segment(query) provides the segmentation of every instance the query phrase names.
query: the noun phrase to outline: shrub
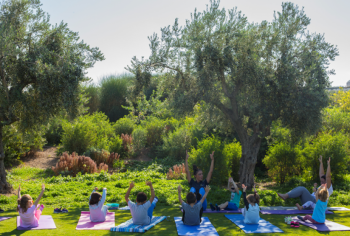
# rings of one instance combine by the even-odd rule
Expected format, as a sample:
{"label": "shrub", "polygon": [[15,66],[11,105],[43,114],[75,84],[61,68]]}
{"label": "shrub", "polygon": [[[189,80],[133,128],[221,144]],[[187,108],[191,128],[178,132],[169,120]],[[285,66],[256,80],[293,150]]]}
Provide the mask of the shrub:
{"label": "shrub", "polygon": [[145,147],[147,139],[147,133],[146,129],[139,127],[135,129],[132,134],[132,138],[133,144],[132,143],[133,151],[134,153],[138,153]]}
{"label": "shrub", "polygon": [[321,133],[319,136],[306,145],[305,149],[303,151],[303,165],[305,168],[305,176],[307,180],[319,181],[319,156],[322,155],[323,157],[323,163],[326,174],[327,162],[328,158],[331,157],[331,165],[332,181],[337,182],[341,181],[347,172],[347,166],[349,161],[348,144],[348,138],[345,134],[339,133]]}
{"label": "shrub", "polygon": [[88,98],[88,102],[85,106],[89,108],[88,110],[89,114],[92,114],[99,111],[100,103],[100,88],[97,86],[93,84],[90,84],[84,88],[84,92],[86,93],[86,97]]}
{"label": "shrub", "polygon": [[110,139],[110,143],[109,150],[112,154],[112,152],[115,153],[122,153],[123,151],[123,140],[119,137],[112,137],[114,138]]}
{"label": "shrub", "polygon": [[65,118],[59,117],[55,117],[51,118],[47,126],[46,132],[45,133],[45,137],[49,145],[56,145],[60,144],[61,140],[61,137],[63,132],[62,123],[64,119]]}
{"label": "shrub", "polygon": [[119,171],[121,170],[124,169],[125,165],[124,161],[119,158],[120,157],[119,154],[115,160],[114,159],[113,168],[119,169],[117,170]]}
{"label": "shrub", "polygon": [[83,153],[87,150],[93,147],[101,149],[109,150],[110,143],[110,139],[115,137],[114,131],[112,125],[110,124],[106,115],[100,112],[101,113],[95,113],[91,115],[80,116],[71,123],[66,121],[62,125],[63,129],[62,140],[63,150],[71,153],[75,152],[79,153]]}
{"label": "shrub", "polygon": [[339,108],[328,108],[324,110],[323,111],[323,127],[325,131],[342,132],[346,133],[350,133],[350,112],[345,112],[343,111]]}
{"label": "shrub", "polygon": [[110,153],[107,151],[102,149],[103,150],[92,148],[83,154],[89,157],[94,161],[95,161],[98,166],[100,163],[104,163],[108,165],[109,165],[113,164],[114,160],[119,159],[120,155],[117,153]]}
{"label": "shrub", "polygon": [[211,163],[211,159],[209,155],[215,150],[214,157],[214,169],[212,177],[210,183],[213,185],[219,185],[227,183],[227,180],[231,172],[232,163],[228,156],[223,154],[224,145],[219,138],[213,135],[202,140],[198,144],[198,148],[192,148],[189,159],[189,163],[192,168],[193,163],[203,170],[204,177],[205,179],[207,174],[210,168]]}
{"label": "shrub", "polygon": [[168,136],[164,136],[163,139],[163,144],[160,149],[161,152],[163,156],[169,156],[169,157],[177,160],[181,160],[185,158],[186,149],[187,150],[189,150],[191,146],[191,133],[189,129],[185,126],[178,128],[173,132],[169,132]]}
{"label": "shrub", "polygon": [[153,147],[161,144],[162,142],[162,135],[164,134],[165,128],[165,122],[159,119],[154,117],[151,117],[142,122],[142,123],[145,128],[145,129],[147,132],[147,144],[149,147]]}
{"label": "shrub", "polygon": [[224,146],[223,153],[222,151],[225,160],[229,160],[231,162],[229,162],[232,167],[232,171],[231,176],[235,179],[233,180],[238,180],[239,178],[240,159],[242,155],[242,148],[240,143],[235,140],[231,143],[225,144]]}
{"label": "shrub", "polygon": [[123,148],[124,151],[122,153],[126,155],[124,156],[130,156],[128,155],[132,153],[132,136],[127,134],[121,134],[121,136]]}
{"label": "shrub", "polygon": [[10,125],[4,126],[3,131],[3,139],[5,158],[4,160],[5,166],[10,166],[18,160],[22,156],[31,151],[35,151],[42,148],[46,143],[46,139],[42,136],[44,136],[45,130],[43,126],[38,127],[31,129],[21,130],[17,122]]}
{"label": "shrub", "polygon": [[268,174],[271,178],[280,183],[284,183],[292,177],[296,175],[300,174],[301,158],[301,151],[300,146],[293,147],[289,144],[284,142],[280,142],[270,147],[267,154],[263,160],[263,162],[269,170],[268,169]]}
{"label": "shrub", "polygon": [[118,119],[114,125],[115,132],[117,135],[126,134],[131,135],[133,131],[136,127],[134,120],[125,117],[125,118]]}
{"label": "shrub", "polygon": [[56,167],[52,167],[52,169],[56,175],[62,174],[63,175],[67,175],[76,176],[79,172],[83,174],[90,173],[88,174],[104,171],[108,171],[108,167],[106,164],[102,163],[99,164],[98,169],[96,163],[89,157],[83,156],[79,156],[75,153],[72,153],[72,155],[69,155],[66,151],[60,158],[59,162],[56,165]]}
{"label": "shrub", "polygon": [[169,169],[169,170],[167,174],[167,178],[168,180],[175,179],[184,179],[186,175],[185,165],[183,163],[180,165],[174,165],[173,168],[174,169],[170,168]]}

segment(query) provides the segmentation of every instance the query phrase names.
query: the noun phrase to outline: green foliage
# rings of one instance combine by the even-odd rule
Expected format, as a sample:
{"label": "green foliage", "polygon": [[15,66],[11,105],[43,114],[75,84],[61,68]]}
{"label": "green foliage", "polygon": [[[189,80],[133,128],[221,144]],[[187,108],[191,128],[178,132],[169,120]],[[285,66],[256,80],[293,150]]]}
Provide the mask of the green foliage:
{"label": "green foliage", "polygon": [[224,159],[230,160],[229,161],[229,165],[232,165],[232,170],[231,168],[232,173],[231,175],[235,181],[239,179],[239,172],[240,160],[242,156],[242,148],[240,143],[235,140],[231,143],[225,144],[222,152]]}
{"label": "green foliage", "polygon": [[49,121],[46,128],[45,137],[47,141],[48,145],[58,145],[61,141],[61,137],[63,132],[62,123],[64,119],[65,118],[58,116],[54,116],[56,117],[52,117]]}
{"label": "green foliage", "polygon": [[116,137],[114,137],[110,139],[109,151],[112,153],[116,153],[121,154],[123,153],[123,143],[122,139],[118,136]]}
{"label": "green foliage", "polygon": [[65,121],[62,125],[63,129],[62,140],[63,150],[71,153],[76,152],[81,154],[90,148],[95,147],[95,148],[109,150],[111,145],[111,140],[115,135],[113,128],[111,124],[108,120],[107,116],[102,113],[96,113],[89,115],[81,116],[71,122]]}
{"label": "green foliage", "polygon": [[183,160],[185,157],[186,150],[189,150],[191,146],[192,136],[190,130],[185,126],[183,126],[175,129],[173,132],[169,132],[168,135],[163,137],[163,144],[161,148],[160,149],[160,154],[161,152],[163,156],[168,156],[176,160]]}
{"label": "green foliage", "polygon": [[342,111],[346,112],[350,112],[350,91],[346,91],[340,90],[339,91],[333,94],[332,93],[331,99],[334,106],[339,107]]}
{"label": "green foliage", "polygon": [[111,122],[114,122],[123,117],[129,113],[127,109],[122,107],[127,105],[126,100],[128,93],[128,87],[132,81],[133,77],[129,75],[123,74],[125,75],[119,75],[117,76],[113,75],[103,78],[100,83],[100,111],[104,112],[108,117]]}
{"label": "green foliage", "polygon": [[328,158],[331,157],[331,165],[332,181],[337,182],[342,180],[344,176],[348,172],[347,167],[349,160],[349,149],[348,137],[341,133],[327,133],[325,132],[320,134],[308,144],[306,146],[303,151],[303,158],[302,162],[305,169],[305,176],[307,180],[319,181],[319,156],[323,156],[323,164],[326,172]]}
{"label": "green foliage", "polygon": [[88,97],[88,103],[85,105],[89,108],[88,109],[89,114],[93,114],[94,112],[98,112],[100,108],[100,88],[94,84],[88,84],[88,85],[84,87],[84,94],[85,92],[87,99]]}
{"label": "green foliage", "polygon": [[157,118],[151,116],[142,122],[142,126],[144,127],[147,132],[147,146],[152,147],[160,145],[162,142],[162,137],[165,132],[165,123],[164,121]]}
{"label": "green foliage", "polygon": [[43,126],[37,127],[33,127],[33,129],[29,129],[25,130],[20,129],[18,122],[12,124],[5,127],[3,131],[3,137],[5,157],[5,166],[9,167],[13,164],[22,156],[28,152],[37,150],[42,149],[46,142],[44,137],[45,130]]}
{"label": "green foliage", "polygon": [[115,133],[120,136],[122,134],[127,134],[131,135],[133,131],[136,127],[138,125],[136,125],[134,120],[129,118],[130,117],[126,117],[118,119],[114,125]]}
{"label": "green foliage", "polygon": [[284,183],[294,176],[298,176],[301,172],[301,168],[306,165],[301,160],[301,154],[302,154],[300,146],[297,145],[292,147],[289,143],[281,142],[275,144],[269,148],[267,154],[263,160],[263,162],[269,170],[268,173],[271,178],[279,183]]}
{"label": "green foliage", "polygon": [[349,134],[350,134],[350,112],[345,112],[340,108],[326,108],[323,112],[323,129],[326,131],[339,132],[343,132]]}
{"label": "green foliage", "polygon": [[133,152],[136,154],[140,153],[141,150],[145,147],[147,140],[147,130],[141,127],[138,127],[133,131],[132,136],[132,144]]}
{"label": "green foliage", "polygon": [[231,155],[227,156],[223,153],[224,148],[224,144],[221,140],[214,136],[204,139],[198,143],[198,149],[193,148],[191,151],[190,156],[188,161],[191,168],[194,163],[198,167],[203,170],[204,177],[205,179],[207,174],[210,168],[211,163],[210,154],[215,150],[214,158],[215,162],[213,174],[210,183],[213,185],[221,185],[227,183],[227,180],[232,170],[232,161],[229,159]]}

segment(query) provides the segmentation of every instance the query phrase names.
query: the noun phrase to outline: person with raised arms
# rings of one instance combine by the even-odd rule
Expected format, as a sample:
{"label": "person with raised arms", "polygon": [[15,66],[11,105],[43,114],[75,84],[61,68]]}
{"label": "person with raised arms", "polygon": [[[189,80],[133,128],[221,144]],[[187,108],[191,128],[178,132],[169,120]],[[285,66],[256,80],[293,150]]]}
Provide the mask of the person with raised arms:
{"label": "person with raised arms", "polygon": [[[297,198],[299,197],[302,204],[304,204],[309,201],[311,201],[316,204],[316,198],[304,187],[300,186],[295,188],[287,193],[283,194],[278,193],[278,196],[284,200],[288,199],[289,198]],[[333,193],[333,188],[331,180],[331,177],[330,156],[328,161],[327,162],[327,171],[325,176],[324,171],[324,169],[322,160],[322,156],[321,155],[319,159],[320,163],[319,176],[320,178],[321,186],[327,184],[327,185],[329,196]]]}
{"label": "person with raised arms", "polygon": [[[210,156],[211,160],[211,164],[210,169],[207,176],[205,180],[203,182],[203,171],[199,169],[196,165],[193,165],[193,172],[195,180],[191,178],[191,176],[188,165],[188,158],[189,156],[186,150],[185,167],[186,172],[188,183],[189,181],[190,188],[190,192],[192,192],[196,194],[197,202],[201,200],[205,193],[205,187],[210,184],[209,183],[214,169],[214,150]],[[203,204],[203,210],[206,210],[207,206],[207,202],[206,198]]]}

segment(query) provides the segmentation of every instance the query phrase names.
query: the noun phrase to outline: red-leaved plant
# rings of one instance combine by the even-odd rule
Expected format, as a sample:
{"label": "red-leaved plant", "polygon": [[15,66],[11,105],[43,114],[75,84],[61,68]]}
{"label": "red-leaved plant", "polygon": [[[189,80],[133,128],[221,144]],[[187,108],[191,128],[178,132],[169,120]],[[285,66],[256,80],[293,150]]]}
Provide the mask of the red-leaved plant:
{"label": "red-leaved plant", "polygon": [[126,153],[133,151],[131,150],[132,148],[132,136],[127,134],[123,134],[122,132],[121,137],[121,138],[123,142],[123,147],[125,152],[128,152]]}
{"label": "red-leaved plant", "polygon": [[173,168],[174,169],[170,168],[169,169],[169,170],[167,174],[167,178],[168,180],[175,179],[182,179],[186,173],[185,166],[183,163],[179,165],[174,165]]}
{"label": "red-leaved plant", "polygon": [[52,167],[52,169],[56,175],[58,175],[62,173],[67,175],[76,176],[77,173],[81,172],[82,174],[89,173],[98,173],[102,171],[108,171],[108,165],[102,163],[101,162],[97,168],[96,162],[95,162],[89,157],[83,156],[79,156],[75,153],[74,152],[70,155],[66,152],[64,152],[60,158],[59,162],[56,165],[56,167]]}

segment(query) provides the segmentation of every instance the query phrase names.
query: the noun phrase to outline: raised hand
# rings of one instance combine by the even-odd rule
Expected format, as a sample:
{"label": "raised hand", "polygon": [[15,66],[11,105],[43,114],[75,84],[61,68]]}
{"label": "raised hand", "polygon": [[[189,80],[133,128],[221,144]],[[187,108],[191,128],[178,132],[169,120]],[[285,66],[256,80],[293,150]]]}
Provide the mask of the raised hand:
{"label": "raised hand", "polygon": [[327,162],[328,167],[330,164],[331,157],[330,159],[330,156],[328,161]]}
{"label": "raised hand", "polygon": [[19,185],[18,191],[21,191],[21,186]]}
{"label": "raised hand", "polygon": [[129,188],[133,188],[135,185],[136,184],[132,181],[131,183],[130,181],[130,185]]}
{"label": "raised hand", "polygon": [[95,191],[98,191],[98,189],[99,188],[95,187]]}
{"label": "raised hand", "polygon": [[102,189],[107,190],[107,188],[105,187]]}
{"label": "raised hand", "polygon": [[43,192],[45,189],[45,184],[42,184],[42,185],[43,186],[41,187]]}
{"label": "raised hand", "polygon": [[242,184],[242,188],[244,192],[246,191],[247,187],[246,185]]}
{"label": "raised hand", "polygon": [[229,182],[233,183],[234,182],[232,177],[230,177],[229,180]]}
{"label": "raised hand", "polygon": [[150,181],[149,181],[146,181],[146,185],[150,186],[151,188],[152,184]]}
{"label": "raised hand", "polygon": [[322,162],[322,156],[320,154],[319,160],[321,164]]}
{"label": "raised hand", "polygon": [[208,184],[205,188],[205,192],[208,193],[210,190],[210,186]]}
{"label": "raised hand", "polygon": [[214,150],[211,155],[210,153],[210,157],[213,162],[214,158]]}
{"label": "raised hand", "polygon": [[182,188],[180,184],[178,187],[178,192],[181,192],[182,190]]}

